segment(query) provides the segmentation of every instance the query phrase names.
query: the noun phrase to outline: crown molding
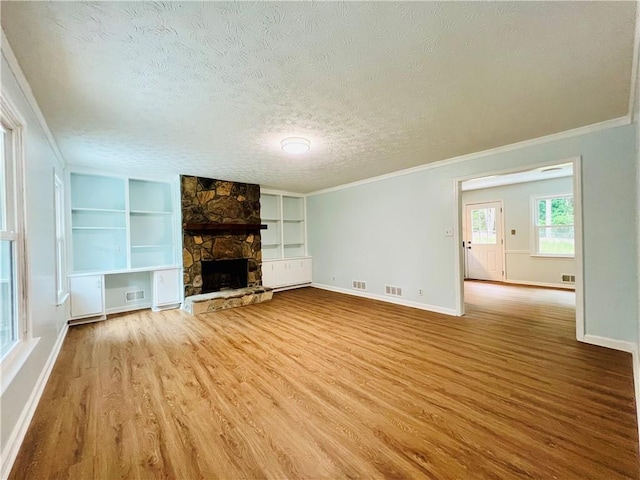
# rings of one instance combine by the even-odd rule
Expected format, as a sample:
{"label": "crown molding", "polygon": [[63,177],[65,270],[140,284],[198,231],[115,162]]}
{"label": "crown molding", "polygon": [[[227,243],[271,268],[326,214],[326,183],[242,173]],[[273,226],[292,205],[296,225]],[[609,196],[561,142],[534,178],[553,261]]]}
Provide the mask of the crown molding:
{"label": "crown molding", "polygon": [[38,121],[55,155],[63,168],[66,166],[66,162],[44,117],[34,96],[30,86],[23,72],[7,38],[3,29],[2,30],[1,43],[0,48],[12,71],[15,78],[27,101]]}
{"label": "crown molding", "polygon": [[632,122],[629,114],[625,116],[613,119],[545,136],[519,142],[482,151],[463,155],[385,174],[353,182],[311,192],[306,195],[311,196],[328,193],[410,174],[429,170],[467,161],[505,153],[525,148],[544,144],[600,131],[628,125]]}
{"label": "crown molding", "polygon": [[637,121],[640,119],[635,118],[635,107],[638,85],[639,65],[638,65],[640,53],[640,1],[636,1],[636,6],[635,29],[633,49],[633,55],[631,73],[630,90],[628,111],[630,122]]}

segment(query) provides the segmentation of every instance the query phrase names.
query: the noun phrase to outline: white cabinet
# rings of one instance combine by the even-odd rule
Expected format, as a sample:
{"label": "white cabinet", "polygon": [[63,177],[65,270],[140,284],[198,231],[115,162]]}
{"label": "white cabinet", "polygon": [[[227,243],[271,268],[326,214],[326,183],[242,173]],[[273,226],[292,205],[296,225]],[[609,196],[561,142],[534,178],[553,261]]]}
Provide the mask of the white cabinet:
{"label": "white cabinet", "polygon": [[153,304],[153,309],[156,310],[177,306],[181,303],[180,292],[180,269],[166,269],[164,270],[158,270],[153,272],[153,287],[154,291]]}
{"label": "white cabinet", "polygon": [[90,275],[88,276],[79,276],[70,278],[71,309],[71,318],[77,318],[104,315],[104,284],[102,275]]}
{"label": "white cabinet", "polygon": [[272,261],[268,262],[262,262],[262,285],[273,288],[277,283],[276,272],[275,267],[278,262]]}
{"label": "white cabinet", "polygon": [[308,257],[295,259],[266,261],[262,265],[262,282],[264,286],[275,288],[283,288],[307,284],[312,281],[312,259]]}

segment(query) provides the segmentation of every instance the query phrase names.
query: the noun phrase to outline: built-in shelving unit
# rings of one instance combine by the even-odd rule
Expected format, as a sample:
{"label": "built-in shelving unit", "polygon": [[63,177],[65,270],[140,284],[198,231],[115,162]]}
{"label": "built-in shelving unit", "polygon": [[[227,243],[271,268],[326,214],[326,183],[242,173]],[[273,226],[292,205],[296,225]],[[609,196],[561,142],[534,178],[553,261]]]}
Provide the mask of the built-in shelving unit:
{"label": "built-in shelving unit", "polygon": [[269,260],[306,257],[305,203],[305,198],[301,196],[262,192],[261,197],[261,220],[268,228],[261,233],[262,243],[262,254],[263,260]]}
{"label": "built-in shelving unit", "polygon": [[260,199],[261,205],[261,222],[267,226],[267,229],[261,233],[261,238],[262,256],[263,260],[282,258],[281,217],[281,196],[272,194],[262,194]]}
{"label": "built-in shelving unit", "polygon": [[80,319],[140,308],[152,307],[157,308],[179,304],[181,297],[180,279],[181,273],[178,265],[177,244],[180,237],[175,213],[177,204],[174,183],[145,180],[80,172],[70,172],[71,262],[71,319]]}
{"label": "built-in shelving unit", "polygon": [[173,211],[171,185],[167,183],[130,179],[129,184],[130,245],[131,268],[166,266],[173,264],[175,260],[175,243]]}

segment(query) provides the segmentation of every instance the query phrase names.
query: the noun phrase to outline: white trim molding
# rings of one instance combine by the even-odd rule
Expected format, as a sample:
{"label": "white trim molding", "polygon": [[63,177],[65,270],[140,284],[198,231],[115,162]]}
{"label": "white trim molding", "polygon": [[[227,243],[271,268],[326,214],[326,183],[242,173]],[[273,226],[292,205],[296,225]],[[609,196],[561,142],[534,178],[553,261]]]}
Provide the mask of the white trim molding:
{"label": "white trim molding", "polygon": [[31,421],[41,398],[68,331],[69,326],[65,323],[61,330],[50,354],[20,415],[12,432],[0,455],[1,463],[0,478],[4,479],[8,478]]}
{"label": "white trim molding", "polygon": [[529,281],[514,280],[506,278],[504,283],[519,285],[532,286],[541,287],[562,289],[571,290],[575,290],[575,286],[572,284],[562,284],[541,282]]}
{"label": "white trim molding", "polygon": [[309,286],[316,288],[334,292],[344,294],[380,301],[437,313],[453,316],[458,316],[456,310],[448,308],[431,305],[397,298],[389,297],[384,295],[355,291],[347,288],[337,287],[323,284],[313,283]]}
{"label": "white trim molding", "polygon": [[629,111],[628,115],[630,123],[639,121],[635,116],[636,113],[634,108],[636,100],[636,95],[638,95],[638,83],[639,65],[638,65],[640,53],[640,1],[636,1],[636,11],[634,39],[633,48],[633,53],[630,84],[629,106],[628,104]]}
{"label": "white trim molding", "polygon": [[[598,123],[544,136],[478,152],[463,155],[429,163],[353,182],[311,192],[305,195],[311,196],[328,193],[384,180],[396,177],[450,165],[466,161],[504,153],[551,142],[627,125],[631,124],[630,115],[604,121]],[[471,175],[460,180],[469,180],[489,173]],[[513,173],[524,170],[521,168],[500,173]],[[567,163],[562,161],[556,161],[552,164]],[[548,162],[538,166],[551,165]]]}
{"label": "white trim molding", "polygon": [[18,84],[24,95],[47,139],[56,157],[64,169],[66,163],[64,158],[51,131],[50,130],[43,114],[42,113],[29,84],[24,74],[5,34],[4,30],[2,30],[1,39],[1,51],[8,63],[10,68],[14,75]]}
{"label": "white trim molding", "polygon": [[582,342],[589,344],[621,351],[626,352],[633,354],[637,351],[636,344],[632,342],[614,339],[588,334],[584,334],[583,337]]}

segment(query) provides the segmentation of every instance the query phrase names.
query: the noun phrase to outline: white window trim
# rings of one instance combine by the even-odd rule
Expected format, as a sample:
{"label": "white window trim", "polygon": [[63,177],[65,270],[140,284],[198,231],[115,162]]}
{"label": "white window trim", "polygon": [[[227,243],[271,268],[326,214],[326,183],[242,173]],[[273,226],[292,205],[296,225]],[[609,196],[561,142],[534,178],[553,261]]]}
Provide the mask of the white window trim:
{"label": "white window trim", "polygon": [[29,281],[28,274],[27,240],[26,203],[24,195],[26,185],[24,173],[25,157],[24,140],[26,136],[26,123],[16,109],[10,102],[3,91],[0,95],[0,114],[4,125],[11,130],[14,168],[15,202],[15,231],[5,236],[14,236],[18,261],[15,266],[16,284],[17,294],[16,294],[18,313],[18,331],[17,340],[7,352],[0,361],[0,367],[2,371],[0,382],[0,395],[2,395],[20,369],[29,357],[39,339],[32,336],[32,324],[28,308],[27,295]]}
{"label": "white window trim", "polygon": [[69,296],[66,267],[66,238],[65,215],[65,196],[64,183],[54,169],[53,173],[54,181],[54,189],[55,239],[54,248],[56,263],[56,305],[58,306],[63,304]]}
{"label": "white window trim", "polygon": [[[575,254],[564,254],[542,253],[539,252],[539,236],[538,232],[539,228],[547,228],[550,226],[539,226],[537,223],[537,202],[542,199],[559,198],[572,198],[575,196],[571,193],[562,193],[558,194],[551,194],[531,196],[530,199],[530,210],[531,218],[530,225],[531,227],[530,256],[543,259],[546,258],[554,259],[561,258],[571,259],[575,258]],[[574,229],[574,243],[575,241],[575,231],[576,227],[574,219],[574,224],[567,226],[572,226]],[[574,244],[574,253],[575,251],[575,242]],[[575,209],[574,211],[574,216],[575,218]]]}

